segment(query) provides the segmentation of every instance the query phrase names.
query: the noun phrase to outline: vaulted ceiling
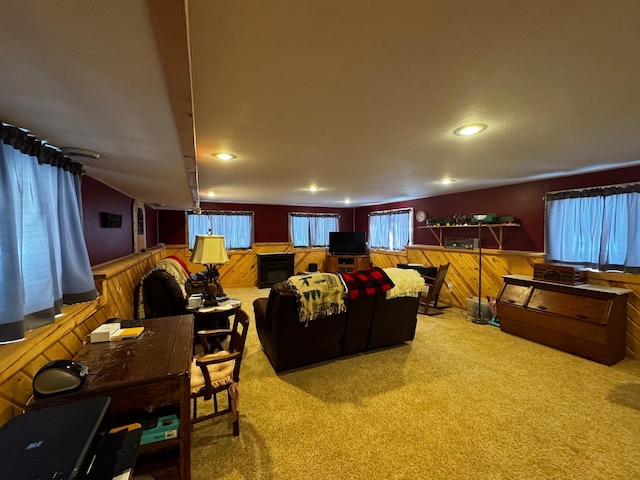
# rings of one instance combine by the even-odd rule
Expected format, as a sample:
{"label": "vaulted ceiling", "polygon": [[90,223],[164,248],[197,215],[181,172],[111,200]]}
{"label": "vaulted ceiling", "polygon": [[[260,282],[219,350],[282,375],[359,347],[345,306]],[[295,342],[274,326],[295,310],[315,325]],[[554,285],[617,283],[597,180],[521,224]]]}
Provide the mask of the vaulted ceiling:
{"label": "vaulted ceiling", "polygon": [[[29,129],[34,135],[59,147],[76,147],[100,152],[99,160],[83,159],[89,175],[145,203],[188,209],[204,201],[332,206],[357,206],[418,198],[640,163],[640,95],[639,80],[640,4],[637,0],[600,1],[384,0],[169,0],[51,1],[4,2],[0,18],[0,120]],[[488,128],[475,136],[454,136],[455,128],[469,123],[484,123]],[[222,162],[211,154],[228,151],[237,158]],[[437,182],[445,177],[456,181],[448,185]]]}

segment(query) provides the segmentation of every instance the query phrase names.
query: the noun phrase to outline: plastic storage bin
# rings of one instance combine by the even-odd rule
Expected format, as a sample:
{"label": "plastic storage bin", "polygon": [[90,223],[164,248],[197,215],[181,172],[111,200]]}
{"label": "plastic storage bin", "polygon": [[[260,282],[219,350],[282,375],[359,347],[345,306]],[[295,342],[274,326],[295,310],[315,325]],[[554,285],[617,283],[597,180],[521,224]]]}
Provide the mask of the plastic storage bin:
{"label": "plastic storage bin", "polygon": [[467,307],[467,319],[473,321],[479,321],[482,323],[487,323],[491,320],[492,316],[490,305],[486,299],[482,299],[480,305],[481,317],[479,317],[478,312],[478,297],[466,297]]}

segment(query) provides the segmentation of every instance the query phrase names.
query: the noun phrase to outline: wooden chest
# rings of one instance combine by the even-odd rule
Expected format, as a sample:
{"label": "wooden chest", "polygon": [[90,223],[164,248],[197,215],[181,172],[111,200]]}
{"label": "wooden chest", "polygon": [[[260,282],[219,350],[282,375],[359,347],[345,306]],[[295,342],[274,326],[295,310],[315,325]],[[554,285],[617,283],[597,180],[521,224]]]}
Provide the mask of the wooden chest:
{"label": "wooden chest", "polygon": [[574,285],[586,283],[587,279],[586,274],[587,274],[586,269],[571,265],[556,263],[535,263],[533,266],[533,278],[537,280],[570,285]]}
{"label": "wooden chest", "polygon": [[539,281],[523,275],[504,275],[504,284],[497,299],[497,309],[501,330],[561,350],[608,365],[615,363],[625,357],[626,314],[627,296],[631,291],[626,289],[593,285],[583,285],[571,286]]}

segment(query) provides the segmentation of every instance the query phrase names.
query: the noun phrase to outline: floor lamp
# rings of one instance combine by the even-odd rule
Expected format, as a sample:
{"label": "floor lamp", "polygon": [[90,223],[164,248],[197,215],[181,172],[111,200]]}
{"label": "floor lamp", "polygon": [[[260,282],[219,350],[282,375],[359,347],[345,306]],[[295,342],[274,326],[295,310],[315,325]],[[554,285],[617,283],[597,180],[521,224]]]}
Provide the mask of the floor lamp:
{"label": "floor lamp", "polygon": [[482,243],[481,238],[482,224],[483,220],[485,220],[487,216],[486,214],[475,214],[474,216],[478,223],[479,232],[478,239],[479,261],[478,289],[478,304],[477,317],[472,318],[472,322],[480,324],[485,324],[489,323],[482,319],[481,301],[482,273]]}

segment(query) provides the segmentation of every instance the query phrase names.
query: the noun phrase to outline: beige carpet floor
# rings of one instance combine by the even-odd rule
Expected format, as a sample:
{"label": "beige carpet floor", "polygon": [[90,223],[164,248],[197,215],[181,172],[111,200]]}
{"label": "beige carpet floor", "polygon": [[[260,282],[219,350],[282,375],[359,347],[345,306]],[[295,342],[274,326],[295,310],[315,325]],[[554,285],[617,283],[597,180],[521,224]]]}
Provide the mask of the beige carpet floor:
{"label": "beige carpet floor", "polygon": [[[410,344],[348,357],[276,375],[261,348],[252,322],[243,362],[240,385],[240,437],[233,437],[225,417],[195,425],[192,437],[192,480],[230,479],[355,479],[640,479],[640,361],[626,359],[613,366],[605,366],[501,332],[497,327],[473,324],[465,318],[465,312],[451,307],[439,316],[419,315],[415,340]],[[241,300],[253,323],[252,299],[268,295],[268,289],[228,288],[226,293]]]}

